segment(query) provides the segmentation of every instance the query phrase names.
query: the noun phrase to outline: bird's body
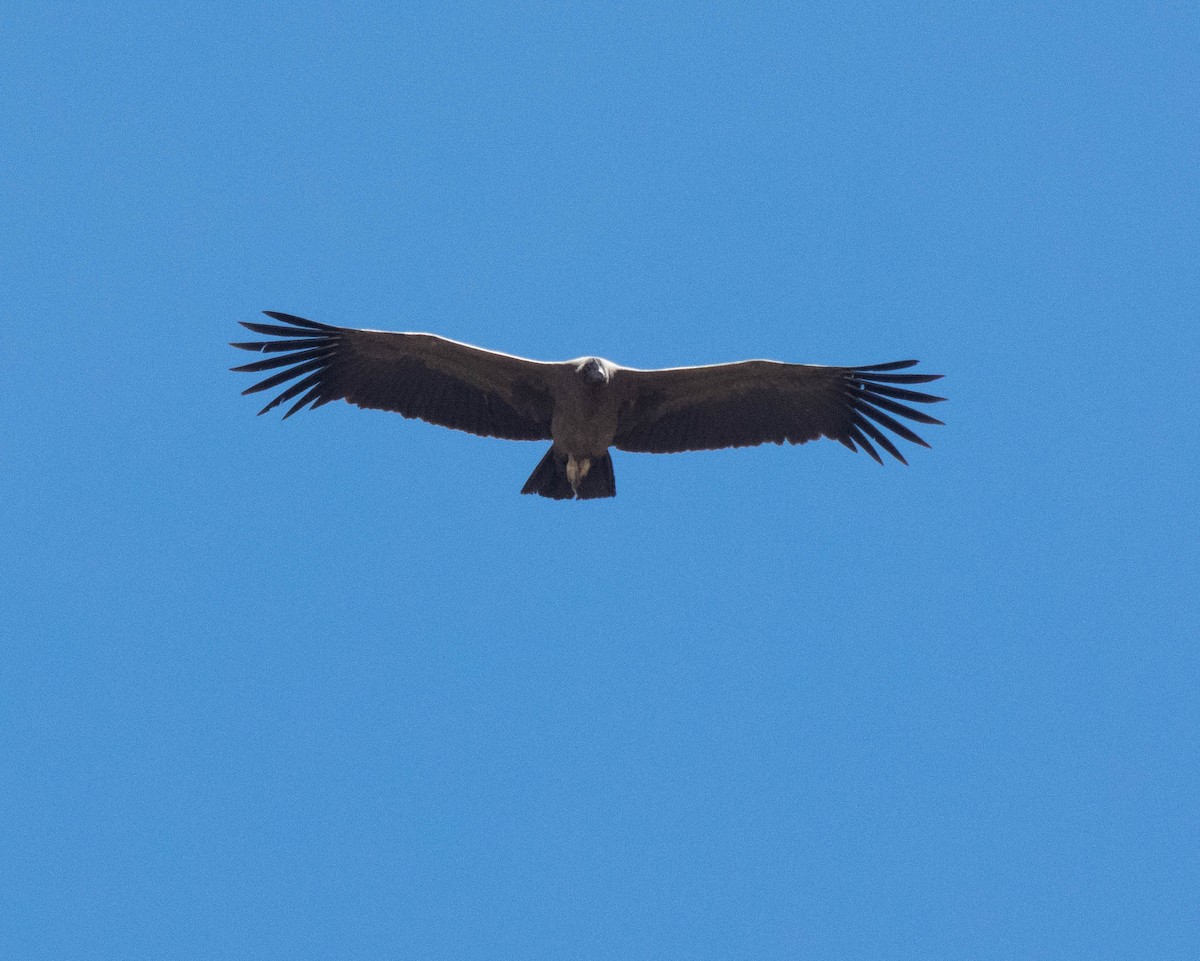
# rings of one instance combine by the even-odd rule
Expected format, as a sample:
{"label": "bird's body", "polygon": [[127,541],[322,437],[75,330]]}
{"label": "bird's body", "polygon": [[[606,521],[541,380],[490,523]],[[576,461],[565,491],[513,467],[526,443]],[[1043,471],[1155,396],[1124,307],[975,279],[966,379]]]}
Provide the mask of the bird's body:
{"label": "bird's body", "polygon": [[[558,447],[576,458],[598,459],[608,450],[616,436],[623,383],[615,366],[594,358],[585,358],[560,368],[550,382],[554,408],[551,424],[551,435]],[[597,370],[598,374],[589,374],[588,370]]]}
{"label": "bird's body", "polygon": [[244,392],[249,393],[294,382],[259,413],[298,397],[285,418],[307,405],[314,407],[338,399],[482,435],[521,440],[552,440],[552,444],[522,490],[557,499],[607,497],[615,494],[610,448],[659,453],[789,442],[797,445],[825,435],[882,462],[871,441],[902,462],[906,461],[881,427],[922,446],[929,445],[890,414],[925,423],[941,422],[900,402],[931,403],[944,399],[895,385],[931,382],[941,375],[893,373],[916,364],[913,360],[863,367],[827,367],[760,360],[710,366],[641,371],[592,357],[554,363],[535,361],[473,347],[430,334],[398,333],[334,327],[286,314],[266,312],[285,326],[243,323],[249,330],[285,339],[233,344],[238,348],[280,355],[233,369],[249,373],[284,368]]}

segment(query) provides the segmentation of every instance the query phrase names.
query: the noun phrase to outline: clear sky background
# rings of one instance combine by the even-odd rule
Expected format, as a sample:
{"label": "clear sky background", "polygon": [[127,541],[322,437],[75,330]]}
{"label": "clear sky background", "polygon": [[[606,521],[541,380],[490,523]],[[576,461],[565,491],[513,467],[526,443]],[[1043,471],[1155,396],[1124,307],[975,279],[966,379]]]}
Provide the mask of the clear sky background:
{"label": "clear sky background", "polygon": [[[0,514],[0,954],[10,958],[833,959],[1200,957],[1200,619],[1198,549],[1200,14],[1189,4],[1088,3],[359,4],[8,4],[0,44],[2,459]],[[920,358],[950,400],[905,469],[822,443],[664,457],[616,453],[617,499],[563,504],[517,493],[545,446],[487,440],[337,403],[286,421],[261,417],[228,343],[265,307],[350,326],[429,331],[543,360],[594,354],[643,368],[761,357],[832,365]]]}

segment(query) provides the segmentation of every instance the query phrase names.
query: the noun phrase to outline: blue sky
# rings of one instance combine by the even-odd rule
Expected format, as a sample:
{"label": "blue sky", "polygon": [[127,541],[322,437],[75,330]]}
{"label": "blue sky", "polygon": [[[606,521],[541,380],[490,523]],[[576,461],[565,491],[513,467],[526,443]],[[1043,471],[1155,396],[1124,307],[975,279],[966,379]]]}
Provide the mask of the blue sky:
{"label": "blue sky", "polygon": [[[0,43],[5,410],[0,538],[0,950],[9,957],[234,958],[1195,958],[1199,949],[1197,435],[1198,14],[1183,4],[410,4],[298,4],[12,5]],[[617,499],[563,504],[517,494],[543,446],[486,440],[338,403],[287,421],[258,417],[229,342],[264,308],[349,326],[422,330],[544,360],[595,354],[642,368],[760,357],[838,365],[920,357],[950,401],[905,470],[823,443],[666,457],[616,454]]]}

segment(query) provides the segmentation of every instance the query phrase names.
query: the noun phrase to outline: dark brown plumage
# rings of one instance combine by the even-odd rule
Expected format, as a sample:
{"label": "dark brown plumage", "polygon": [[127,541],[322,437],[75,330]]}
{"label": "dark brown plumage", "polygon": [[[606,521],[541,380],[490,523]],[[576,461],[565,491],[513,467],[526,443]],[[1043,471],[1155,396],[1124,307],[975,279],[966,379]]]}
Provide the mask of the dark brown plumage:
{"label": "dark brown plumage", "polygon": [[292,401],[283,417],[339,399],[476,434],[516,440],[554,441],[522,491],[558,499],[607,497],[616,494],[609,447],[636,452],[663,453],[788,442],[795,445],[826,436],[882,462],[875,444],[902,463],[908,463],[884,430],[922,446],[930,446],[896,417],[931,425],[942,422],[908,405],[934,403],[945,399],[901,386],[931,382],[942,375],[896,373],[918,363],[912,360],[858,367],[831,367],[756,360],[720,365],[649,370],[622,367],[595,357],[555,363],[528,360],[421,333],[397,333],[336,327],[285,314],[267,311],[279,324],[242,323],[251,331],[279,339],[232,344],[241,349],[277,355],[232,369],[251,373],[274,372],[243,393],[286,386],[260,413]]}

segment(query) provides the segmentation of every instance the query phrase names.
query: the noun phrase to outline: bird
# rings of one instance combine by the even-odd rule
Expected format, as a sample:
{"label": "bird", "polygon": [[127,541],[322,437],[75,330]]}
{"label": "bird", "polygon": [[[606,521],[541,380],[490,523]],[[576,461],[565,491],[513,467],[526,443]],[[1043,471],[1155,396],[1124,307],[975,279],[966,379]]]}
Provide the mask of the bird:
{"label": "bird", "polygon": [[276,311],[263,311],[275,324],[240,321],[244,328],[273,339],[231,343],[238,349],[274,355],[231,370],[255,374],[276,371],[242,392],[248,395],[289,384],[259,412],[260,416],[294,399],[282,418],[341,399],[363,408],[384,410],[477,435],[515,440],[552,441],[521,492],[558,500],[607,498],[617,493],[610,448],[631,452],[668,453],[752,446],[769,442],[799,444],[826,437],[884,463],[875,445],[903,464],[908,463],[886,431],[927,449],[930,445],[896,417],[937,426],[941,421],[911,406],[946,400],[908,387],[940,379],[938,374],[897,373],[917,365],[915,359],[847,368],[761,360],[661,369],[636,369],[591,356],[560,362],[538,361],[484,349],[435,335],[339,327]]}

